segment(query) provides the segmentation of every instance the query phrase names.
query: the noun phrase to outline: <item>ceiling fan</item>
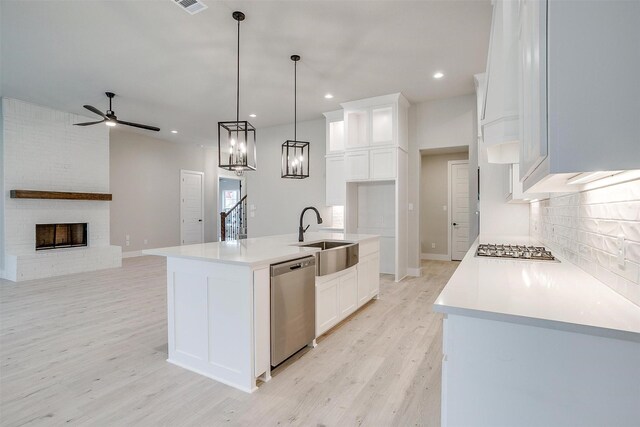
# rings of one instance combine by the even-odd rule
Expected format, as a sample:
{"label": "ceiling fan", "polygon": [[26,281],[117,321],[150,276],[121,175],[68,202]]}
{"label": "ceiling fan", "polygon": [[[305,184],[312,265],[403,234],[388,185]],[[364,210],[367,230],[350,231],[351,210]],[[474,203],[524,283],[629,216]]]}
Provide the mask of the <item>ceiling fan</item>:
{"label": "ceiling fan", "polygon": [[98,121],[90,122],[78,123],[74,125],[79,126],[87,126],[102,123],[104,122],[107,126],[116,126],[116,124],[120,124],[152,131],[160,131],[160,128],[146,125],[129,122],[118,119],[113,110],[112,109],[112,100],[115,96],[115,93],[111,92],[104,92],[109,99],[109,109],[104,113],[94,107],[90,105],[84,105],[84,108],[102,117],[103,119]]}

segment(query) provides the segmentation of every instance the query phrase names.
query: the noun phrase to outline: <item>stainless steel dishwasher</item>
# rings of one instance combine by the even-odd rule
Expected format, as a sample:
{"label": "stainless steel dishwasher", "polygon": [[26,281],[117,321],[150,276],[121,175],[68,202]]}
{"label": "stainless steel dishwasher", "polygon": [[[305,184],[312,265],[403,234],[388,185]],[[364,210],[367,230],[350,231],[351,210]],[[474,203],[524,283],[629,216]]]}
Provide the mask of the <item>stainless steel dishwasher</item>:
{"label": "stainless steel dishwasher", "polygon": [[315,278],[316,264],[314,256],[308,257],[272,265],[271,270],[271,365],[276,366],[305,346],[311,343],[315,338]]}

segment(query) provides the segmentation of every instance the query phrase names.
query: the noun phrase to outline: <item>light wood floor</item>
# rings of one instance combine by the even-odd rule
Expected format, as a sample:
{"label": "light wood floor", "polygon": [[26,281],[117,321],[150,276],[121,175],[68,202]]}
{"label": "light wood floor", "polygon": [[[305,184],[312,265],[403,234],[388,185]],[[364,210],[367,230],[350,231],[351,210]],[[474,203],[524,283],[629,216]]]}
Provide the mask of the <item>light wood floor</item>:
{"label": "light wood floor", "polygon": [[432,312],[431,304],[459,263],[430,261],[424,263],[423,277],[393,283],[388,275],[382,278],[380,299],[373,301],[319,340],[317,348],[302,351],[274,372],[272,381],[261,385],[258,391],[250,395],[167,363],[165,262],[163,258],[142,257],[123,260],[123,268],[20,283],[0,281],[0,425],[5,426],[40,425],[224,425],[410,426],[438,426],[440,421],[441,341],[441,316]]}

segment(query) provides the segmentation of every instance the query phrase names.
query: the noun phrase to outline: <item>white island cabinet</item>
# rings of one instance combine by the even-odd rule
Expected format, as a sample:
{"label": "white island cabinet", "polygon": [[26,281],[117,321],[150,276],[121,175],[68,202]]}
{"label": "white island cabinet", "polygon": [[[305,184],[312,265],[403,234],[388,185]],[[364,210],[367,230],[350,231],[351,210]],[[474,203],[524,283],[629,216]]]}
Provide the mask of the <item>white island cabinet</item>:
{"label": "white island cabinet", "polygon": [[[637,426],[640,419],[640,308],[568,261],[553,262],[475,258],[476,241],[432,307],[435,311],[444,313],[443,334],[442,391],[442,426]],[[525,237],[504,243],[538,244]],[[480,236],[482,243],[499,240]]]}
{"label": "white island cabinet", "polygon": [[[312,255],[319,249],[300,246],[294,234],[146,250],[145,254],[167,257],[168,361],[246,392],[255,392],[257,379],[269,381],[271,368],[270,327],[270,265]],[[316,277],[316,312],[324,316],[315,326],[318,337],[361,306],[358,296],[358,286],[366,286],[370,299],[378,295],[378,265],[367,261],[368,269],[358,265],[328,276]],[[307,233],[304,238],[308,242],[324,240],[357,242],[369,257],[378,256],[378,236],[361,234]]]}

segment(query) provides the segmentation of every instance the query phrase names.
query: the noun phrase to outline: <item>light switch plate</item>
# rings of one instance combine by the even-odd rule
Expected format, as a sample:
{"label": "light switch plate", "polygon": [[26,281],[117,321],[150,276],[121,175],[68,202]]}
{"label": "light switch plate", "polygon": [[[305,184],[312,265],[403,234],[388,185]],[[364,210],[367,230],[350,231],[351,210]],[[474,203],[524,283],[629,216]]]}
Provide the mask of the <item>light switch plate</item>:
{"label": "light switch plate", "polygon": [[443,205],[442,208],[443,211],[447,211],[447,205]]}
{"label": "light switch plate", "polygon": [[408,209],[409,211],[413,211],[414,207],[413,203],[409,203],[408,205]]}

